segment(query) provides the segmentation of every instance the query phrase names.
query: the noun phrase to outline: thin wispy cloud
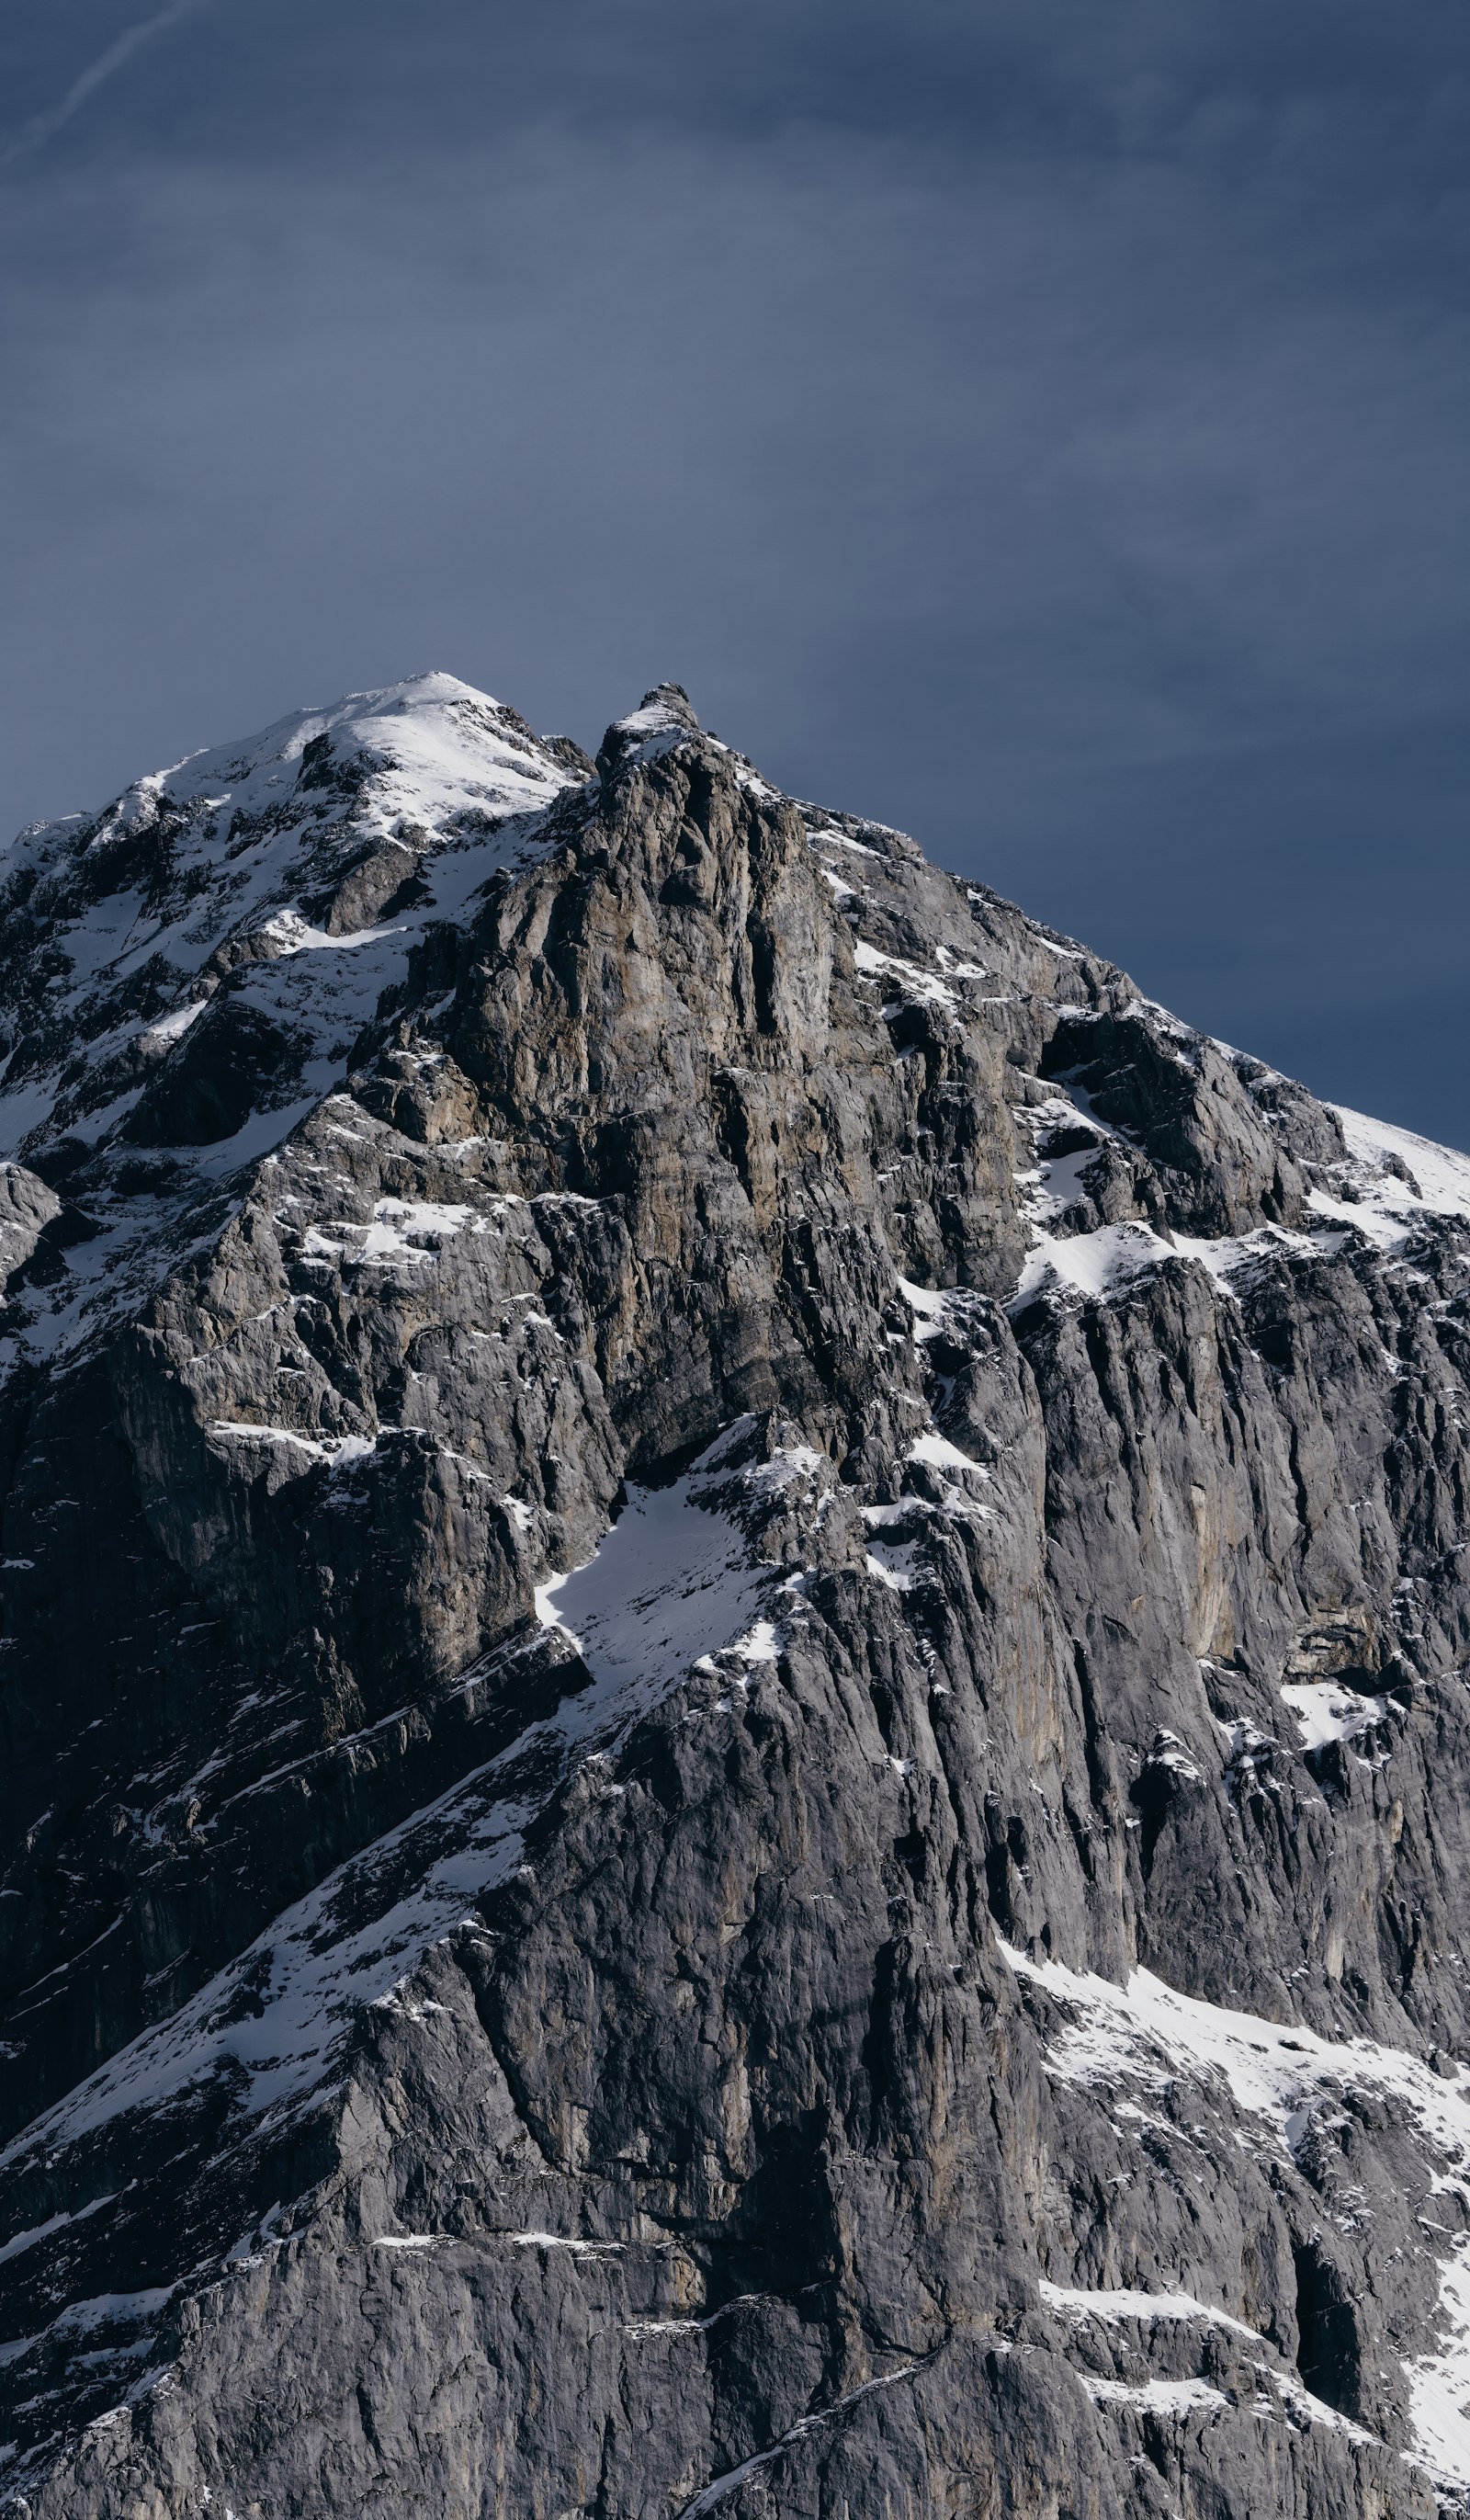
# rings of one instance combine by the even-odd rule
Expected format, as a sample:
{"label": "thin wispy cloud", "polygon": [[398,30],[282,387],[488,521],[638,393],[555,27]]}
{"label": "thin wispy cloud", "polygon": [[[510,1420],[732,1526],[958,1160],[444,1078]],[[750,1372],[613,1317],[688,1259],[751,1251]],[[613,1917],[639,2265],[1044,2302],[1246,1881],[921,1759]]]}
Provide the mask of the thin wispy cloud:
{"label": "thin wispy cloud", "polygon": [[170,4],[122,31],[80,74],[56,104],[31,118],[11,140],[0,145],[0,170],[43,148],[142,49],[208,5],[208,0],[170,0]]}

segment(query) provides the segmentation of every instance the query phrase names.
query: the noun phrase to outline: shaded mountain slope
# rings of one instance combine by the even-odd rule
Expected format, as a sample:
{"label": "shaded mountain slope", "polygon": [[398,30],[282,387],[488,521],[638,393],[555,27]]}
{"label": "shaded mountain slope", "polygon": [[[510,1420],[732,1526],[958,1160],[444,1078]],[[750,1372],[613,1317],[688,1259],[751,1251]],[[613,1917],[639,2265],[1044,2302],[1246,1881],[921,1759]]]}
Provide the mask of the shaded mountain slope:
{"label": "shaded mountain slope", "polygon": [[1470,2497],[1470,2228],[1467,1294],[1470,1161],[1333,1109],[1140,999],[1127,976],[877,827],[781,797],[663,686],[588,760],[446,677],[426,677],[179,766],[96,820],[26,833],[0,867],[6,1060],[0,1076],[3,1832],[0,2482],[32,2520],[313,2515],[819,2515],[1426,2514]]}

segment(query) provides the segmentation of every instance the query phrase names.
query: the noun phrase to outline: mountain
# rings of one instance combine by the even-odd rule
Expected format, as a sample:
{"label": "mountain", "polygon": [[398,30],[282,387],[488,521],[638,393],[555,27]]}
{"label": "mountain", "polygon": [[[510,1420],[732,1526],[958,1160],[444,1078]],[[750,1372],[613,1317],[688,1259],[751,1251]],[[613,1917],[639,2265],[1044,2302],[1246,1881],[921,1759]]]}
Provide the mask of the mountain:
{"label": "mountain", "polygon": [[0,861],[0,1701],[5,1713],[0,1907],[0,2510],[16,2520],[1160,2520],[1470,2511],[1470,1160],[1341,1110],[1143,1000],[1124,973],[869,822],[784,798],[664,685],[587,756],[438,674],[301,716],[141,782],[102,815],[29,830]]}

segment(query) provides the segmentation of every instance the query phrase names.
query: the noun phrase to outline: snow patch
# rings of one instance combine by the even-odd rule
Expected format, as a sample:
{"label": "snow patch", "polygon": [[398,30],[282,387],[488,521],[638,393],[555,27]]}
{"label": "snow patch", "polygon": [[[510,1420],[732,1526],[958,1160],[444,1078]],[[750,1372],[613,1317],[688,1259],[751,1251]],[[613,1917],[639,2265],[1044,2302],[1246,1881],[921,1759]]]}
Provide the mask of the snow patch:
{"label": "snow patch", "polygon": [[1321,1250],[1321,1239],[1270,1225],[1241,1238],[1200,1238],[1177,1233],[1168,1240],[1142,1220],[1129,1220],[1073,1236],[1054,1236],[1039,1227],[1008,1307],[1014,1312],[1044,1293],[1071,1292],[1087,1299],[1106,1298],[1136,1282],[1140,1276],[1171,1261],[1194,1262],[1203,1267],[1224,1293],[1234,1295],[1234,1280],[1242,1269],[1259,1263],[1274,1249],[1305,1256]]}
{"label": "snow patch", "polygon": [[1390,2101],[1411,2120],[1436,2152],[1470,2169],[1470,2070],[1460,2065],[1449,2080],[1407,2052],[1361,2038],[1329,2041],[1302,2025],[1282,2024],[1182,1995],[1147,1970],[1135,1971],[1125,1987],[1053,1960],[1036,1961],[1002,1941],[999,1948],[1015,1974],[1037,1985],[1075,2016],[1048,2049],[1048,2070],[1060,2081],[1091,2086],[1109,2078],[1160,2090],[1179,2080],[1224,2080],[1237,2108],[1267,2123],[1287,2155],[1301,2141],[1313,2104],[1356,2087]]}
{"label": "snow patch", "polygon": [[205,1010],[209,1002],[205,997],[182,1005],[146,1027],[140,1034],[140,1041],[145,1048],[168,1045],[180,1038]]}
{"label": "snow patch", "polygon": [[1436,2474],[1470,2487],[1470,2239],[1461,2239],[1443,2271],[1438,2308],[1441,2332],[1437,2351],[1417,2358],[1406,2365],[1410,2396],[1410,2418],[1422,2462]]}
{"label": "snow patch", "polygon": [[1305,1748],[1313,1751],[1334,1741],[1351,1739],[1383,1719],[1383,1705],[1359,1695],[1335,1681],[1326,1682],[1282,1684],[1279,1694],[1296,1719]]}
{"label": "snow patch", "polygon": [[947,1307],[953,1290],[925,1288],[899,1276],[898,1286],[914,1319],[913,1341],[922,1344],[944,1334],[948,1327]]}
{"label": "snow patch", "polygon": [[906,1458],[939,1468],[954,1468],[965,1473],[988,1477],[989,1472],[939,1432],[933,1429],[917,1437],[910,1446]]}
{"label": "snow patch", "polygon": [[1043,2301],[1062,2315],[1114,2322],[1199,2321],[1220,2326],[1255,2343],[1260,2342],[1258,2332],[1224,2310],[1202,2303],[1192,2295],[1177,2292],[1153,2292],[1126,2287],[1090,2289],[1059,2286],[1044,2279],[1038,2287]]}
{"label": "snow patch", "polygon": [[[1377,1177],[1372,1195],[1389,1211],[1403,1214],[1414,1207],[1470,1219],[1470,1154],[1436,1144],[1412,1132],[1371,1118],[1343,1106],[1333,1106],[1351,1155]],[[1400,1162],[1413,1177],[1412,1187],[1386,1166]]]}
{"label": "snow patch", "polygon": [[1153,2379],[1137,2385],[1082,2374],[1077,2375],[1088,2396],[1096,2404],[1126,2406],[1150,2414],[1177,2419],[1191,2412],[1227,2409],[1231,2403],[1223,2392],[1198,2377],[1176,2380]]}
{"label": "snow patch", "polygon": [[916,1569],[919,1549],[914,1541],[887,1544],[872,1540],[869,1547],[865,1560],[867,1572],[895,1593],[906,1594],[913,1590],[919,1578]]}
{"label": "snow patch", "polygon": [[550,1579],[535,1591],[536,1615],[543,1627],[559,1629],[580,1653],[600,1697],[627,1689],[651,1704],[702,1658],[739,1644],[747,1661],[775,1659],[774,1630],[760,1618],[771,1595],[774,1570],[752,1565],[747,1538],[728,1515],[698,1502],[712,1475],[695,1470],[662,1491],[630,1487],[626,1508],[584,1565]]}
{"label": "snow patch", "polygon": [[611,2241],[594,2241],[576,2237],[569,2237],[545,2230],[524,2230],[508,2234],[509,2239],[517,2247],[567,2251],[575,2256],[594,2256],[616,2253],[623,2244]]}
{"label": "snow patch", "polygon": [[855,947],[855,960],[860,976],[876,981],[886,977],[895,980],[906,996],[957,1012],[961,1004],[957,992],[942,979],[902,959],[884,954],[867,942],[860,940]]}
{"label": "snow patch", "polygon": [[1102,1227],[1085,1235],[1057,1238],[1040,1231],[1024,1264],[1011,1305],[1020,1307],[1041,1293],[1061,1286],[1091,1298],[1104,1296],[1176,1254],[1173,1247],[1144,1223],[1131,1221]]}

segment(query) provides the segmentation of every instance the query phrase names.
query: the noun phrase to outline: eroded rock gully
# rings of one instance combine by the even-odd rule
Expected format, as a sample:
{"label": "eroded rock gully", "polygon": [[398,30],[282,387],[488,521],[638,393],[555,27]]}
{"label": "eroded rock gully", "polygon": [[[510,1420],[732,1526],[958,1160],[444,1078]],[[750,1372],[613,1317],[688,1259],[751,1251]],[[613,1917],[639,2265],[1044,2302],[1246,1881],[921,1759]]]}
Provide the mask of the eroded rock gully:
{"label": "eroded rock gully", "polygon": [[2,2510],[33,2520],[771,2520],[1424,2515],[1470,2499],[1470,2232],[1467,1279],[1470,1162],[1338,1112],[1141,1001],[1125,975],[874,826],[781,797],[663,686],[588,759],[440,675],[300,718],[136,788],[101,818],[25,834],[0,868],[0,959],[9,976],[0,1200],[4,1801]]}

